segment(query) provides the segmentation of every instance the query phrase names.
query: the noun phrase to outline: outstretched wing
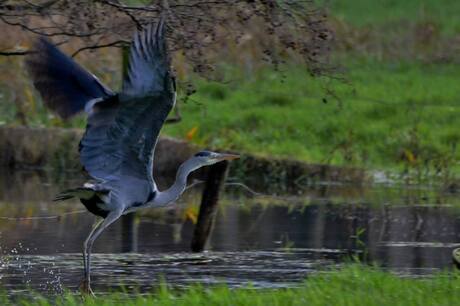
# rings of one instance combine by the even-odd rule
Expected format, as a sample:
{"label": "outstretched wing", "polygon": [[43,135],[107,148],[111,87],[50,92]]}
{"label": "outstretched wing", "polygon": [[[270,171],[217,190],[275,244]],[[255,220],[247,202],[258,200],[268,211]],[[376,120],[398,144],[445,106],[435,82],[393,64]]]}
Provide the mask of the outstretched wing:
{"label": "outstretched wing", "polygon": [[56,47],[46,39],[40,38],[36,42],[33,48],[33,52],[27,57],[26,64],[28,70],[33,80],[34,85],[40,93],[46,106],[65,119],[83,110],[89,101],[93,103],[105,99],[114,95],[112,91],[101,83],[96,77],[77,64],[74,60],[63,53]]}
{"label": "outstretched wing", "polygon": [[123,90],[116,98],[102,103],[97,103],[88,119],[88,124],[86,132],[80,143],[80,155],[82,164],[88,173],[95,178],[105,180],[116,179],[122,176],[130,176],[144,180],[148,179],[154,185],[152,174],[153,153],[160,130],[168,114],[174,105],[175,93],[174,81],[170,73],[169,62],[164,35],[164,25],[162,20],[156,26],[150,25],[141,32],[136,33],[131,46],[128,73],[124,81]]}
{"label": "outstretched wing", "polygon": [[123,93],[128,96],[135,97],[145,97],[166,91],[175,90],[172,78],[170,72],[170,60],[167,52],[166,41],[164,37],[164,22],[162,18],[157,25],[151,24],[143,31],[136,33],[131,46],[130,53],[128,71],[123,83]]}

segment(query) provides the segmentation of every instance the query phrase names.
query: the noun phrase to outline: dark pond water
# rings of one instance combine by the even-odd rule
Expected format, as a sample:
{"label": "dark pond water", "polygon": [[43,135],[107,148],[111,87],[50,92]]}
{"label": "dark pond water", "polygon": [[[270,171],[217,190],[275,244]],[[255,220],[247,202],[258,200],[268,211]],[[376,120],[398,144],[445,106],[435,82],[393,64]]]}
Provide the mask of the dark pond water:
{"label": "dark pond water", "polygon": [[[158,285],[160,278],[179,288],[198,282],[208,284],[225,283],[233,287],[251,284],[255,287],[273,287],[294,286],[319,269],[337,265],[353,256],[382,265],[397,273],[416,276],[428,274],[441,269],[451,269],[451,250],[460,246],[460,201],[457,196],[441,193],[429,188],[361,187],[320,184],[299,191],[296,196],[252,196],[239,186],[229,185],[221,202],[214,229],[205,253],[195,254],[189,251],[200,198],[201,184],[189,189],[175,208],[159,210],[149,210],[140,214],[127,216],[110,227],[97,241],[94,248],[93,273],[94,289],[102,293],[118,286],[133,287],[145,292]],[[0,180],[0,286],[20,295],[32,288],[41,292],[59,293],[63,288],[76,289],[82,276],[81,247],[95,219],[76,200],[56,204],[49,200],[61,189],[77,185],[84,179],[80,177],[69,179],[51,176],[38,172],[2,173]]]}

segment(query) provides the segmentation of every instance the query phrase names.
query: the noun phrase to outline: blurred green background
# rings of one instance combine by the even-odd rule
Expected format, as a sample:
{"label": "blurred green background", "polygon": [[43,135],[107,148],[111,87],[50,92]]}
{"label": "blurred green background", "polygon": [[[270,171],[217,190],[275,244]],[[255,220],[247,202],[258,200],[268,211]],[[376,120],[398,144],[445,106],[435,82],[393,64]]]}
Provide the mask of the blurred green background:
{"label": "blurred green background", "polygon": [[[460,2],[452,0],[437,0],[317,1],[317,5],[328,11],[328,22],[336,35],[331,60],[336,71],[328,77],[313,78],[296,61],[288,62],[277,72],[271,67],[245,61],[222,60],[218,66],[226,82],[213,82],[180,72],[180,60],[175,62],[180,82],[192,81],[198,90],[186,100],[180,91],[179,104],[183,119],[179,124],[166,125],[163,134],[185,139],[205,147],[235,150],[265,156],[273,156],[300,160],[311,163],[323,163],[386,170],[401,174],[412,174],[418,177],[448,180],[459,177],[460,107]],[[0,57],[0,124],[5,125],[84,127],[84,118],[80,117],[65,123],[44,110],[23,68],[22,58]],[[113,88],[119,88],[121,81],[121,58],[119,50],[106,49],[93,53],[82,53],[76,58]],[[245,58],[244,52],[252,52],[246,49],[230,51],[239,53],[233,58]]]}

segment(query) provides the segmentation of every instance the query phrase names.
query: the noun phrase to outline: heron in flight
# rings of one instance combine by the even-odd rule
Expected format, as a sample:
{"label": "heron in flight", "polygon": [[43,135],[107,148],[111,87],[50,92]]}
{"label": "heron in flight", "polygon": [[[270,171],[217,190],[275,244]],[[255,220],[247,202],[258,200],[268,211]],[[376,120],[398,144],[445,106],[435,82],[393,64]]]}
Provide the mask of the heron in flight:
{"label": "heron in flight", "polygon": [[128,72],[124,79],[121,92],[116,93],[111,90],[46,39],[37,40],[33,51],[26,61],[29,73],[46,106],[63,118],[66,119],[82,111],[87,112],[87,127],[79,145],[80,163],[92,179],[81,187],[65,191],[57,195],[55,200],[64,200],[75,197],[79,199],[88,211],[102,218],[96,222],[83,246],[84,277],[79,289],[87,293],[92,293],[90,284],[91,254],[93,243],[107,227],[123,215],[143,208],[164,207],[178,199],[185,189],[188,175],[196,169],[222,161],[236,159],[237,155],[203,151],[199,152],[179,166],[176,176],[176,180],[170,188],[162,191],[158,190],[152,174],[155,146],[157,142],[160,130],[175,103],[176,95],[175,81],[171,72],[165,37],[165,26],[162,18],[158,23],[148,25],[141,31],[135,33],[130,50]]}

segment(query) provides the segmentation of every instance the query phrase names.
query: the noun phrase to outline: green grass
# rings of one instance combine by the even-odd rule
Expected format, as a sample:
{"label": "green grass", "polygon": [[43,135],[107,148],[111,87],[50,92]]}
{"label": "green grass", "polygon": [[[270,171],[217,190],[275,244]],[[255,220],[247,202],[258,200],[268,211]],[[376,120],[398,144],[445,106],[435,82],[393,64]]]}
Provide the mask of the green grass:
{"label": "green grass", "polygon": [[451,168],[460,158],[459,143],[460,93],[458,89],[460,70],[458,66],[453,64],[435,65],[396,62],[391,64],[365,60],[347,60],[349,69],[347,77],[352,86],[336,81],[332,86],[339,100],[324,94],[325,81],[311,78],[299,68],[288,69],[285,79],[270,71],[262,71],[251,81],[242,79],[225,85],[204,82],[199,85],[197,93],[187,103],[180,106],[185,116],[180,124],[167,126],[163,133],[183,139],[193,127],[199,128],[192,141],[202,146],[231,149],[263,155],[283,156],[315,163],[330,163],[340,165],[357,165],[378,168],[406,166],[410,167],[425,166],[429,168],[444,167],[447,162]]}
{"label": "green grass", "polygon": [[[95,298],[88,298],[83,301],[79,296],[67,294],[57,300],[56,305],[99,305],[186,305],[190,306],[197,305],[305,305],[313,306],[318,305],[334,305],[373,306],[396,305],[400,306],[411,305],[438,305],[457,305],[460,298],[460,278],[459,274],[442,273],[426,279],[413,279],[401,278],[374,268],[369,268],[358,265],[351,265],[341,270],[319,274],[310,277],[302,284],[298,288],[284,289],[257,290],[249,288],[241,289],[230,289],[224,286],[212,288],[207,288],[196,286],[181,292],[172,290],[164,286],[155,293],[128,297],[122,294],[112,294]],[[38,305],[47,306],[56,304],[44,298],[38,298],[32,302],[16,302],[16,305]],[[3,301],[2,305],[8,305],[8,301]]]}
{"label": "green grass", "polygon": [[[192,142],[205,147],[228,149],[260,155],[292,158],[308,162],[358,166],[383,169],[414,170],[421,175],[442,173],[446,178],[460,173],[460,153],[458,147],[460,140],[460,94],[458,87],[460,76],[459,58],[454,39],[460,32],[460,1],[417,0],[406,1],[386,0],[372,1],[318,0],[319,3],[329,3],[332,19],[344,21],[332,24],[345,36],[334,56],[338,64],[347,68],[346,83],[311,78],[302,67],[285,67],[285,77],[267,69],[244,74],[241,70],[226,67],[229,83],[222,84],[197,80],[197,93],[185,104],[180,104],[183,120],[179,124],[167,126],[162,133],[180,138],[190,138]],[[67,124],[52,117],[31,98],[23,106],[29,116],[28,123],[33,126],[47,125],[69,127],[84,127],[84,121],[81,117]],[[10,103],[2,103],[13,99],[15,90],[6,90],[0,97],[0,123],[18,122]],[[428,25],[432,22],[442,35],[432,34],[429,27],[407,26],[419,23]],[[326,85],[338,98],[327,95]],[[198,131],[191,137],[189,132],[195,127]]]}
{"label": "green grass", "polygon": [[458,176],[460,172],[460,153],[458,148],[460,140],[460,93],[458,89],[460,74],[458,52],[453,48],[454,40],[460,33],[460,2],[453,0],[419,0],[405,1],[387,0],[371,1],[317,0],[329,5],[332,22],[338,34],[338,48],[334,56],[339,66],[345,66],[347,83],[329,82],[328,86],[339,99],[328,96],[323,87],[328,81],[310,78],[301,68],[288,67],[285,79],[271,71],[259,71],[249,80],[238,77],[242,74],[234,71],[229,79],[235,81],[225,85],[202,82],[199,86],[197,94],[191,98],[199,103],[190,102],[181,106],[185,115],[183,123],[165,128],[165,133],[182,138],[195,126],[199,129],[192,141],[204,146],[233,149],[268,156],[278,156],[299,159],[307,162],[362,166],[372,168],[414,170],[420,176],[432,175]]}
{"label": "green grass", "polygon": [[370,27],[381,26],[386,27],[390,24],[403,24],[419,22],[430,22],[439,26],[441,31],[446,34],[458,33],[460,30],[460,18],[458,18],[460,11],[460,2],[455,0],[411,0],[407,1],[389,0],[373,0],[375,1],[363,0],[348,1],[346,0],[317,0],[316,3],[324,4],[328,5],[331,16],[352,25],[359,27]]}

